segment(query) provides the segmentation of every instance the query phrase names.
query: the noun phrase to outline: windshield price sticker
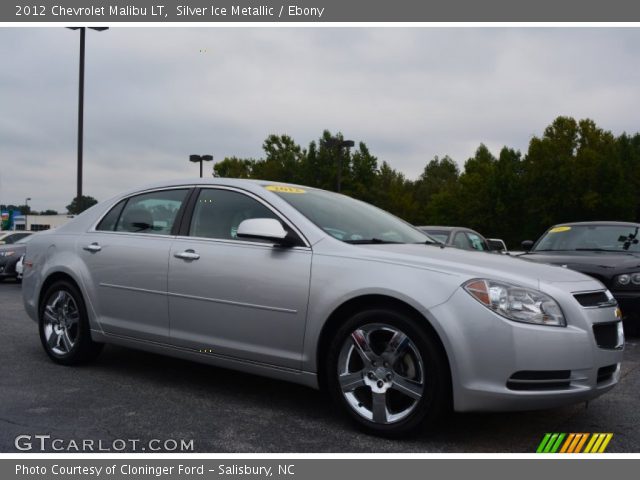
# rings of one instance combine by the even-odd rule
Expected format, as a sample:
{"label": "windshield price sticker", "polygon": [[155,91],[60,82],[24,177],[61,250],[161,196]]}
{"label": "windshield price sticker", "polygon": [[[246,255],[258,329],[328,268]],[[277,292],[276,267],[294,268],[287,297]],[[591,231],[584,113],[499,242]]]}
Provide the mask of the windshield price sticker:
{"label": "windshield price sticker", "polygon": [[287,193],[302,194],[307,192],[303,189],[294,187],[274,185],[271,185],[264,187],[268,190],[273,192],[282,193]]}

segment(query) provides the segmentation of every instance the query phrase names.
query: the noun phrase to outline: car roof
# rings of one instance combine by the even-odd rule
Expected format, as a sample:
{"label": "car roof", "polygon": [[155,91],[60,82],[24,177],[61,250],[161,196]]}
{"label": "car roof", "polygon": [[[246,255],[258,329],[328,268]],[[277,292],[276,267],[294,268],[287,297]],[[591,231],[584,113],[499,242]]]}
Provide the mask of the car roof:
{"label": "car roof", "polygon": [[279,185],[304,188],[309,189],[317,189],[309,186],[284,182],[263,180],[229,178],[223,177],[197,178],[185,178],[162,181],[144,185],[135,189],[136,191],[139,190],[159,188],[183,185],[211,185],[244,186],[254,186]]}
{"label": "car roof", "polygon": [[321,191],[321,189],[304,185],[283,182],[263,180],[243,179],[221,177],[199,178],[191,178],[187,177],[167,180],[143,185],[124,191],[117,192],[113,199],[152,190],[177,187],[204,186],[223,186],[234,187],[255,192],[264,186],[273,185],[302,188],[308,191],[315,190]]}
{"label": "car roof", "polygon": [[417,228],[425,230],[435,230],[450,231],[461,228],[464,229],[463,227],[442,226],[420,226]]}
{"label": "car roof", "polygon": [[476,231],[468,227],[450,226],[418,226],[417,228],[425,230],[438,230],[450,232],[454,230],[462,230],[472,232],[481,235]]}

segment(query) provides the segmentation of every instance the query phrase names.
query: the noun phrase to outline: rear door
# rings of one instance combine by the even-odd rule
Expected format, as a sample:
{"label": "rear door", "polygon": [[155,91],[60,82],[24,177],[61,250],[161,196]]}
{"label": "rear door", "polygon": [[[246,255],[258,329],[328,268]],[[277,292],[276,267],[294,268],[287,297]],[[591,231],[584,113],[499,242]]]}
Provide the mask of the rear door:
{"label": "rear door", "polygon": [[188,194],[189,188],[179,188],[153,191],[133,196],[119,202],[104,216],[95,229],[82,236],[76,246],[78,254],[86,264],[89,277],[86,283],[91,302],[103,330],[107,333],[152,341],[167,342],[169,329],[167,287],[168,259],[177,219]]}

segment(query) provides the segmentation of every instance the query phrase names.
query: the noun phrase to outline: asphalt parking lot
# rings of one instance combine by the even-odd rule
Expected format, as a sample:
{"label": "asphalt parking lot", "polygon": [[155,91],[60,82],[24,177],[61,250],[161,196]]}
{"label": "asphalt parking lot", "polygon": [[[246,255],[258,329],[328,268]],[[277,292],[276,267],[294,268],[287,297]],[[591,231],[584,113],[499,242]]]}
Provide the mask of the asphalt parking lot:
{"label": "asphalt parking lot", "polygon": [[545,432],[614,432],[608,452],[640,452],[639,406],[640,378],[640,348],[638,339],[628,339],[621,382],[614,390],[590,403],[544,411],[500,414],[452,414],[437,431],[425,432],[406,440],[386,440],[360,433],[336,411],[323,394],[300,386],[108,345],[95,363],[81,367],[64,367],[53,364],[41,349],[36,326],[23,311],[19,284],[4,281],[0,286],[0,327],[5,337],[0,353],[0,452],[17,452],[14,439],[20,435],[48,435],[65,441],[58,444],[67,447],[72,440],[90,439],[110,447],[115,439],[140,439],[138,446],[148,444],[149,440],[161,440],[153,444],[158,449],[166,439],[193,440],[193,451],[219,453],[242,452],[426,452],[534,452]]}

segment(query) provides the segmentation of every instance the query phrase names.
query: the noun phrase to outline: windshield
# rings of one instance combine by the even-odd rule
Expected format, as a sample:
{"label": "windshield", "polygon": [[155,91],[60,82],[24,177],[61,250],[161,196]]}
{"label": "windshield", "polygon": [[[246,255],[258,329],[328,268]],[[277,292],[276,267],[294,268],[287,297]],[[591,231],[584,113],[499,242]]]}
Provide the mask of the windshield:
{"label": "windshield", "polygon": [[584,250],[601,251],[640,252],[640,246],[637,238],[640,226],[630,225],[617,226],[613,225],[574,225],[572,226],[557,226],[549,230],[534,247],[533,251],[576,251]]}
{"label": "windshield", "polygon": [[340,194],[319,190],[276,185],[267,185],[266,189],[272,191],[290,204],[316,225],[335,238],[348,243],[436,243],[430,237],[404,221],[386,212],[371,205]]}
{"label": "windshield", "polygon": [[14,243],[19,244],[23,244],[29,242],[33,237],[33,235],[29,235],[25,237],[24,237],[16,242]]}
{"label": "windshield", "polygon": [[447,243],[451,232],[447,231],[439,230],[434,230],[420,229],[424,232],[427,233],[430,237],[435,239],[444,244],[446,244]]}

